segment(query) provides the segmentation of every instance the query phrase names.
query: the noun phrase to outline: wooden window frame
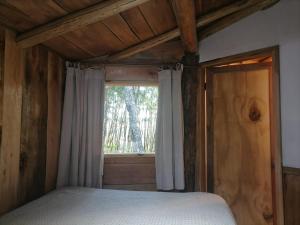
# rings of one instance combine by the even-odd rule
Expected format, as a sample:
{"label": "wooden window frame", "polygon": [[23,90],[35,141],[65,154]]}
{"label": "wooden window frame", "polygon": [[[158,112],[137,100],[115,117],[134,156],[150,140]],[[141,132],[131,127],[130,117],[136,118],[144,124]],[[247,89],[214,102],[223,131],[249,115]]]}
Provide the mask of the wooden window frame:
{"label": "wooden window frame", "polygon": [[[109,66],[105,68],[106,72],[106,77],[105,86],[139,86],[158,87],[159,83],[158,82],[158,75],[159,67],[150,65],[148,66],[138,66],[134,65],[130,66]],[[130,157],[155,157],[155,153],[122,153],[124,154],[118,153],[115,154],[111,153],[104,153],[104,158],[123,157],[125,158]]]}
{"label": "wooden window frame", "polygon": [[210,68],[220,65],[257,58],[272,56],[272,72],[269,85],[270,85],[270,126],[271,160],[271,173],[272,179],[274,215],[274,224],[279,225],[284,224],[283,201],[282,172],[282,155],[281,132],[280,103],[280,81],[279,46],[274,46],[268,48],[260,49],[248,52],[217,59],[205,62],[199,64],[199,85],[197,98],[198,103],[197,120],[197,138],[198,136],[197,150],[196,187],[202,191],[207,191],[212,174],[208,174],[208,167],[211,166],[211,160],[209,160],[210,155],[207,144],[207,138],[206,131],[207,133],[206,110],[206,79],[209,79],[207,71]]}

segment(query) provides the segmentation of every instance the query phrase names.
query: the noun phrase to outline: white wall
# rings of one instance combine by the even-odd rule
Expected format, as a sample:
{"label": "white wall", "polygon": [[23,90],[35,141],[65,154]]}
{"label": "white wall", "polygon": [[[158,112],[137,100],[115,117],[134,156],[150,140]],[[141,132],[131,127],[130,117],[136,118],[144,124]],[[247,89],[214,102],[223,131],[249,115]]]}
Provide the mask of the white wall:
{"label": "white wall", "polygon": [[238,22],[206,39],[200,43],[200,49],[199,53],[201,62],[262,48],[278,45],[280,46],[280,73],[281,79],[280,83],[281,93],[281,113],[283,160],[284,166],[287,166],[300,168],[300,0],[281,0],[278,4],[266,10],[258,12]]}

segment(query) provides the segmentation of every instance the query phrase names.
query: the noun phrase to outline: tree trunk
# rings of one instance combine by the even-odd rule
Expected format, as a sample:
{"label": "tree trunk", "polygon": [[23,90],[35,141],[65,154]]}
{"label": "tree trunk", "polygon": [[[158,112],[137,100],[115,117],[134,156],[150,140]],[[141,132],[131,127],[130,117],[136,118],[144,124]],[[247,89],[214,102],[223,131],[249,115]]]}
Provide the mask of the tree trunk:
{"label": "tree trunk", "polygon": [[144,148],[142,142],[142,137],[140,128],[138,127],[137,108],[135,102],[133,91],[132,87],[125,87],[124,89],[125,101],[126,107],[129,114],[129,122],[130,126],[131,138],[133,145],[133,151],[136,153],[144,153]]}
{"label": "tree trunk", "polygon": [[195,191],[195,173],[196,151],[196,136],[197,98],[198,78],[197,80],[198,59],[198,55],[191,53],[186,53],[183,59],[183,64],[184,66],[182,76],[182,98],[183,102],[184,124],[184,156],[185,178],[185,191]]}

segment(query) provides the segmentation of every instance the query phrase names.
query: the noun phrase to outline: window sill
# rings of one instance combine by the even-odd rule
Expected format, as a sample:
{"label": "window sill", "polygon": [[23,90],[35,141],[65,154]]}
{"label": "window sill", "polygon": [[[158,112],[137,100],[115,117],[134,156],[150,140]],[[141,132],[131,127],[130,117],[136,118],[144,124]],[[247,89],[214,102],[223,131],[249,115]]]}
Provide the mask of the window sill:
{"label": "window sill", "polygon": [[155,157],[155,153],[147,153],[143,154],[129,153],[125,153],[123,154],[104,154],[104,158],[123,158],[121,157],[128,158],[133,157],[133,158],[137,157],[140,158]]}

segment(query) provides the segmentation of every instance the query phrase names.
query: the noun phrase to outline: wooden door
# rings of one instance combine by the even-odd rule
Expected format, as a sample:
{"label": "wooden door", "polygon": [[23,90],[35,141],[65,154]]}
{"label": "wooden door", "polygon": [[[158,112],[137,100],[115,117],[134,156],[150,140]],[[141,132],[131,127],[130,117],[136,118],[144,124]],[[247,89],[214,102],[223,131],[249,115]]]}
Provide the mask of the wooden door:
{"label": "wooden door", "polygon": [[237,66],[214,69],[207,75],[207,122],[208,128],[207,132],[208,162],[208,176],[212,178],[208,185],[213,192],[223,197],[230,206],[239,225],[266,225],[275,224],[273,220],[272,183],[271,172],[270,124],[269,84],[270,74],[270,67],[251,66]]}

